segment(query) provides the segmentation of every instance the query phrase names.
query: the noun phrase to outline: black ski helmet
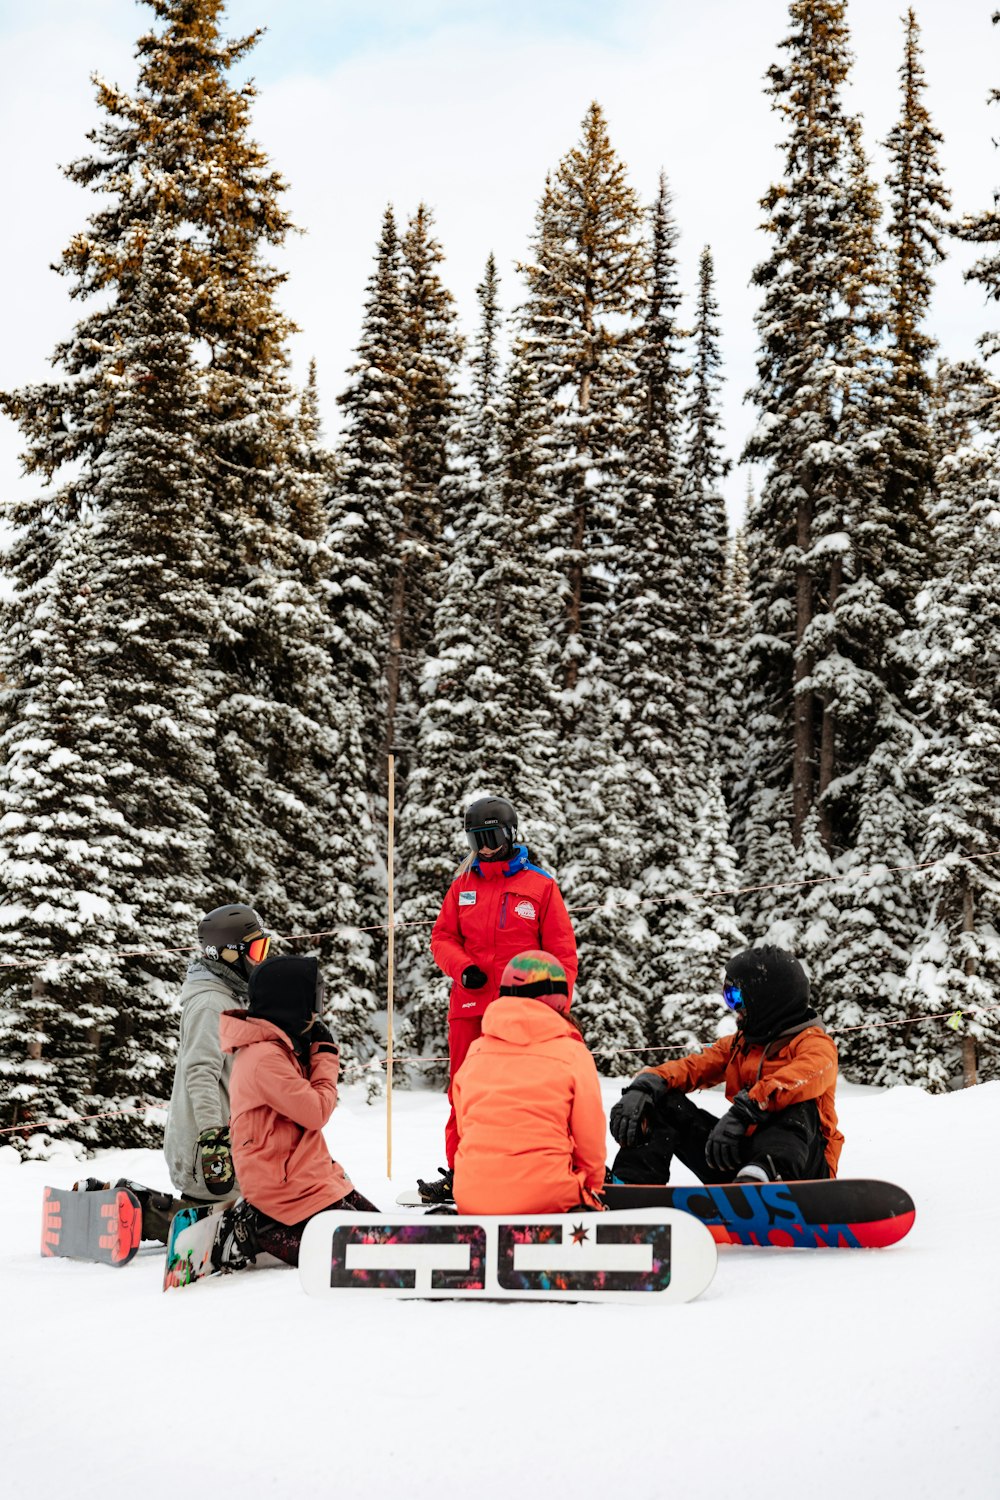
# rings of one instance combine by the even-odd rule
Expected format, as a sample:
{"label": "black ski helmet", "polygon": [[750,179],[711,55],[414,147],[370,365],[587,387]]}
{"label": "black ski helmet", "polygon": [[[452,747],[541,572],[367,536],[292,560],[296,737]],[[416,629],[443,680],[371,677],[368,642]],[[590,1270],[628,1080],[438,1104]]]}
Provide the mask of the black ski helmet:
{"label": "black ski helmet", "polygon": [[517,814],[512,804],[505,798],[497,796],[486,796],[474,800],[469,806],[465,814],[464,827],[470,848],[477,854],[484,846],[496,852],[483,858],[494,860],[507,857],[513,849],[517,831]]}
{"label": "black ski helmet", "polygon": [[217,908],[207,914],[199,923],[198,932],[199,944],[204,955],[233,965],[245,954],[250,941],[268,935],[259,915],[250,907],[242,904],[233,904]]}

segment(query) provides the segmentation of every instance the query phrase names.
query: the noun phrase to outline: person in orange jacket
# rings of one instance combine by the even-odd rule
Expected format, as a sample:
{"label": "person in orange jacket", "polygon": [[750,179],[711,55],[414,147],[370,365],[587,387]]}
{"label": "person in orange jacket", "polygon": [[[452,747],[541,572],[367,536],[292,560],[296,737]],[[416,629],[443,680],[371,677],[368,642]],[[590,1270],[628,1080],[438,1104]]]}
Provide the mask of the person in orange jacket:
{"label": "person in orange jacket", "polygon": [[269,959],[253,971],[248,984],[248,1009],[224,1011],[219,1020],[222,1051],[235,1054],[230,1083],[230,1134],[233,1159],[243,1196],[225,1214],[216,1238],[216,1269],[241,1269],[262,1250],[296,1266],[304,1225],[316,1214],[327,1209],[379,1212],[372,1203],[356,1191],[340,1164],[331,1159],[322,1131],[337,1103],[340,1052],[322,1018],[324,985],[317,958],[290,955]]}
{"label": "person in orange jacket", "polygon": [[[723,999],[736,1016],[737,1030],[698,1053],[639,1072],[610,1112],[611,1133],[621,1147],[611,1169],[613,1179],[627,1183],[666,1183],[674,1155],[704,1183],[834,1178],[843,1144],[835,1108],[838,1050],[811,1007],[808,977],[793,955],[769,945],[737,953],[726,966]],[[720,1118],[694,1104],[687,1096],[692,1090],[714,1086],[723,1081],[730,1109]]]}
{"label": "person in orange jacket", "polygon": [[570,1000],[578,966],[574,930],[554,877],[529,860],[527,845],[517,843],[517,813],[507,798],[490,796],[474,800],[468,807],[464,822],[466,837],[472,851],[447,892],[431,933],[431,950],[437,966],[452,979],[448,1026],[450,1111],[445,1133],[446,1165],[438,1182],[417,1181],[421,1195],[428,1203],[451,1200],[452,1178],[458,1141],[452,1095],[453,1080],[472,1043],[482,1034],[484,1014],[497,997],[505,967],[511,958],[532,947],[551,952],[565,970]]}
{"label": "person in orange jacket", "polygon": [[505,965],[498,997],[483,1017],[482,1036],[473,1042],[453,1084],[458,1138],[454,1178],[455,1200],[460,1214],[554,1213],[601,1206],[598,1196],[605,1180],[606,1125],[596,1065],[569,1013],[569,985],[565,968],[551,953],[535,950],[521,953]]}

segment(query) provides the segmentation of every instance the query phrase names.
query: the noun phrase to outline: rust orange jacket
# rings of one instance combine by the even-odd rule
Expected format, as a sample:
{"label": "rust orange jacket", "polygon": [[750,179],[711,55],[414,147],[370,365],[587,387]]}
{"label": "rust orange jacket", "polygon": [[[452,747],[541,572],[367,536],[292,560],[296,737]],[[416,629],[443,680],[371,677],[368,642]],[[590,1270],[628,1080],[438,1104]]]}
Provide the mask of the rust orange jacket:
{"label": "rust orange jacket", "polygon": [[777,1111],[800,1102],[815,1098],[826,1146],[825,1155],[831,1177],[835,1177],[844,1139],[837,1127],[835,1091],[839,1059],[835,1042],[821,1026],[815,1025],[764,1045],[746,1042],[739,1033],[725,1036],[701,1052],[645,1070],[660,1074],[671,1087],[685,1092],[713,1086],[724,1081],[727,1100],[732,1100],[741,1089],[746,1089],[751,1099],[766,1111]]}
{"label": "rust orange jacket", "polygon": [[338,1201],[353,1187],[340,1165],[332,1160],[321,1130],[336,1106],[339,1055],[312,1047],[308,1070],[299,1062],[288,1036],[276,1024],[231,1010],[220,1017],[220,1037],[223,1051],[236,1053],[230,1084],[230,1128],[232,1153],[242,1194],[254,1207],[283,1224],[295,1224]]}
{"label": "rust orange jacket", "polygon": [[461,1213],[538,1213],[567,1211],[604,1185],[606,1151],[606,1125],[596,1066],[573,1023],[536,998],[504,996],[494,1001],[483,1017],[483,1035],[474,1043],[452,1083],[459,1136],[454,1182],[456,1204]]}
{"label": "rust orange jacket", "polygon": [[[431,934],[431,950],[437,966],[453,980],[449,1015],[456,1017],[474,1017],[482,1015],[498,994],[501,976],[508,961],[523,951],[542,948],[557,958],[565,969],[571,997],[578,966],[575,938],[572,924],[556,882],[547,872],[529,862],[526,845],[518,845],[510,861],[494,864],[475,862],[469,871],[456,877],[446,894]],[[487,984],[477,991],[463,988],[460,975],[470,964],[479,967],[487,976]]]}

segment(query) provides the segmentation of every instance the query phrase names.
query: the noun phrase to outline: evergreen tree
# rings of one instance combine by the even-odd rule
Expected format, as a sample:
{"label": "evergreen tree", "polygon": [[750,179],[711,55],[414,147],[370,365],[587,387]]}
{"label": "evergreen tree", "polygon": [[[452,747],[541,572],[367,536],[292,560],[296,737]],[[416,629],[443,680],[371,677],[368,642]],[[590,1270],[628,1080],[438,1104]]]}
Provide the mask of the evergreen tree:
{"label": "evergreen tree", "polygon": [[573,766],[573,786],[566,789],[564,837],[558,863],[570,903],[581,910],[576,930],[582,961],[574,1005],[591,1044],[603,1052],[617,1046],[636,1046],[644,1040],[647,989],[637,961],[643,923],[628,913],[641,845],[626,811],[632,795],[617,750],[617,687],[608,629],[612,584],[619,562],[618,527],[635,381],[634,332],[643,305],[647,259],[640,203],[611,144],[603,114],[595,102],[584,117],[582,138],[548,181],[538,209],[531,261],[523,267],[529,291],[520,317],[521,354],[535,372],[551,431],[545,475],[555,501],[546,522],[545,554],[564,572],[567,615],[562,644],[560,716],[566,762]]}
{"label": "evergreen tree", "polygon": [[716,676],[715,639],[719,633],[719,607],[725,572],[728,526],[721,484],[732,465],[725,457],[721,429],[720,392],[722,388],[719,313],[715,294],[713,258],[709,246],[704,246],[700,259],[695,322],[692,334],[693,356],[689,396],[685,406],[687,430],[684,463],[685,485],[693,511],[692,546],[694,550],[688,566],[693,564],[699,593],[697,618],[706,652],[706,663],[711,679]]}
{"label": "evergreen tree", "polygon": [[[221,0],[148,0],[161,27],[139,39],[139,81],[133,94],[99,83],[103,122],[90,134],[96,150],[67,169],[70,177],[100,195],[99,206],[64,254],[60,268],[90,309],[55,354],[63,376],[4,398],[28,439],[27,469],[47,480],[68,471],[62,486],[20,506],[10,568],[16,580],[4,641],[4,673],[16,693],[31,693],[39,668],[38,612],[84,563],[80,550],[87,538],[130,585],[123,602],[139,601],[126,650],[103,633],[125,625],[102,597],[99,611],[71,613],[78,692],[59,709],[62,750],[102,766],[110,789],[91,803],[94,840],[110,817],[129,853],[107,857],[93,884],[110,905],[98,947],[134,947],[140,921],[160,922],[176,948],[174,922],[225,896],[269,897],[269,920],[295,928],[328,897],[327,869],[307,848],[328,849],[334,805],[326,774],[330,741],[318,752],[323,776],[315,775],[313,728],[331,733],[328,704],[340,699],[328,651],[315,648],[324,630],[321,590],[313,571],[322,465],[303,449],[303,428],[287,377],[284,341],[291,328],[273,300],[282,278],[262,260],[261,246],[279,244],[290,226],[280,204],[281,182],[247,134],[253,86],[233,90],[226,75],[256,41],[224,42],[218,32]],[[104,958],[102,1024],[89,1030],[95,1088],[103,1071],[114,1090],[163,1080],[168,1038],[152,1036],[165,1004],[158,965],[133,965],[127,987]],[[140,576],[154,546],[168,547],[160,519],[172,506],[170,485],[178,489],[177,545],[161,554],[178,584],[155,608]],[[115,681],[114,712],[86,676],[92,663],[112,659],[128,675]],[[204,711],[214,716],[210,788],[201,787]],[[130,739],[116,705],[134,703],[149,740]],[[207,872],[199,831],[199,796],[212,799]],[[177,637],[178,660],[153,670],[154,645]],[[297,669],[305,672],[319,709],[299,711]],[[44,802],[60,785],[49,759],[35,787]],[[146,535],[133,514],[142,487],[155,524]],[[46,842],[53,889],[62,888],[61,850]],[[64,1109],[78,1099],[79,1072],[62,1077]],[[186,829],[141,820],[179,816],[192,815]],[[164,306],[150,292],[154,252]],[[157,477],[160,456],[173,450],[177,462]],[[142,763],[117,763],[134,745]],[[58,1008],[66,997],[55,985],[48,992]],[[177,745],[190,736],[183,768]],[[294,870],[290,850],[303,851]]]}
{"label": "evergreen tree", "polygon": [[432,232],[434,215],[423,203],[411,219],[401,243],[402,365],[406,394],[402,439],[402,479],[390,601],[387,677],[386,746],[401,753],[404,776],[415,739],[416,685],[428,646],[442,563],[443,520],[440,488],[448,470],[450,441],[456,413],[456,374],[462,351],[453,300],[438,273],[445,256]]}
{"label": "evergreen tree", "polygon": [[406,387],[404,364],[400,250],[393,208],[386,208],[363,317],[361,334],[347,389],[338,398],[345,414],[345,427],[337,452],[337,479],[329,499],[328,545],[335,559],[333,612],[342,659],[357,683],[362,705],[364,746],[373,788],[382,782],[385,742],[385,646],[389,625],[388,596],[392,583],[391,560],[400,523],[400,499],[403,487],[403,435],[405,419]]}
{"label": "evergreen tree", "polygon": [[[424,665],[416,751],[400,822],[400,852],[409,896],[400,914],[405,921],[430,922],[466,848],[460,834],[465,805],[484,790],[505,795],[514,803],[534,856],[549,862],[560,815],[555,784],[556,746],[552,637],[561,605],[558,574],[539,557],[536,539],[546,495],[539,477],[544,467],[544,416],[531,369],[515,361],[502,384],[497,346],[499,328],[498,285],[492,256],[478,291],[482,317],[473,355],[471,391],[466,403],[462,450],[446,490],[454,520],[454,535],[434,622],[433,648]],[[423,927],[407,943],[405,971],[407,1034],[420,1052],[444,1044],[447,985],[433,971]]]}
{"label": "evergreen tree", "polygon": [[[974,1011],[995,1005],[1000,974],[1000,869],[996,858],[976,858],[1000,847],[1000,689],[1000,607],[996,583],[1000,573],[1000,476],[995,433],[1000,394],[995,383],[980,367],[942,365],[939,374],[937,445],[941,453],[933,518],[939,568],[918,601],[917,627],[909,643],[919,669],[914,694],[925,732],[914,759],[928,806],[919,859],[939,862],[916,876],[926,901],[926,921],[909,970],[905,1014]],[[996,1012],[966,1015],[955,1032],[943,1031],[939,1022],[900,1029],[883,1057],[881,1077],[890,1082],[918,1081],[940,1088],[997,1076],[1000,1065],[1000,1023]]]}
{"label": "evergreen tree", "polygon": [[[7,606],[8,732],[4,740],[3,791],[7,918],[38,970],[13,974],[3,999],[13,1022],[26,1027],[27,1059],[9,1032],[11,1073],[21,1084],[4,1101],[37,1118],[96,1112],[169,1091],[168,994],[164,984],[177,964],[152,952],[124,961],[115,950],[173,948],[192,928],[207,855],[208,718],[204,665],[213,612],[200,584],[206,554],[205,493],[199,470],[195,364],[185,316],[191,297],[178,246],[154,222],[146,241],[128,310],[94,370],[92,401],[104,408],[106,431],[99,462],[83,465],[71,483],[78,520],[63,530],[55,565]],[[34,569],[22,551],[45,524],[46,503],[42,499],[24,506],[25,528],[10,561],[23,578]],[[151,1139],[141,1119],[89,1125],[90,1139]],[[35,848],[30,862],[16,858],[27,837]],[[45,962],[54,956],[75,954],[74,962]]]}

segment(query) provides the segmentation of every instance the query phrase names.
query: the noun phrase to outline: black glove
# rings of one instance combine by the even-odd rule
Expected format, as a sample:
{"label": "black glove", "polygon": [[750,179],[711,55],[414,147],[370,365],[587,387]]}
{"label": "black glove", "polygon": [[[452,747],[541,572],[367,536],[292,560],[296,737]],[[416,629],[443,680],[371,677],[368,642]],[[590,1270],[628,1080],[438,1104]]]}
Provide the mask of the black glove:
{"label": "black glove", "polygon": [[487,984],[487,976],[477,965],[470,965],[463,970],[460,981],[463,987],[470,990],[479,990]]}
{"label": "black glove", "polygon": [[231,1195],[235,1187],[236,1181],[230,1146],[230,1137],[228,1127],[216,1127],[201,1133],[197,1141],[203,1179],[209,1192],[217,1196]]}
{"label": "black glove", "polygon": [[624,1089],[621,1100],[613,1106],[610,1112],[610,1128],[613,1137],[620,1146],[632,1147],[640,1140],[642,1122],[670,1090],[663,1077],[655,1073],[641,1073]]}
{"label": "black glove", "polygon": [[767,1112],[750,1099],[746,1090],[741,1090],[735,1097],[729,1110],[720,1119],[707,1138],[705,1149],[706,1162],[715,1170],[736,1172],[741,1164],[741,1142],[749,1126],[761,1124],[767,1117]]}
{"label": "black glove", "polygon": [[328,1026],[321,1020],[316,1020],[310,1030],[308,1038],[310,1045],[319,1045],[320,1050],[337,1053],[338,1047]]}

